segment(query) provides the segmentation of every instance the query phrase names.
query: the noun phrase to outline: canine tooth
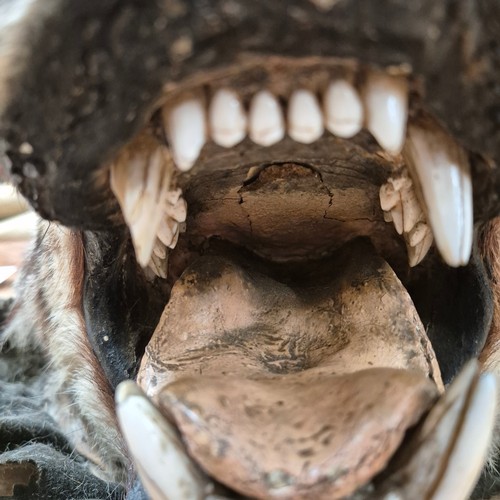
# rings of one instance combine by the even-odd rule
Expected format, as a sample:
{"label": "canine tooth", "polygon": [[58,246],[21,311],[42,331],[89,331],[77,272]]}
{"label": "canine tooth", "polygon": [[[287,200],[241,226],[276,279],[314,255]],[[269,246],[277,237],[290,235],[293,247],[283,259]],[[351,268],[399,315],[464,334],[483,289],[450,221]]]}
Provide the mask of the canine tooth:
{"label": "canine tooth", "polygon": [[456,267],[467,264],[471,253],[473,232],[472,202],[472,189],[470,168],[466,154],[440,127],[435,124],[432,128],[429,124],[425,129],[415,125],[409,126],[408,137],[404,150],[404,156],[406,161],[415,173],[419,181],[427,209],[428,219],[433,231],[436,244],[444,260],[451,266]]}
{"label": "canine tooth", "polygon": [[431,500],[464,499],[469,498],[478,479],[486,458],[495,421],[496,397],[496,381],[493,374],[487,373],[481,376],[473,388],[458,434],[448,458],[446,468],[437,488],[433,495]]}
{"label": "canine tooth", "polygon": [[164,110],[164,117],[167,135],[171,148],[174,161],[178,169],[184,172],[190,170],[196,161],[206,141],[206,116],[203,101],[198,98],[190,98],[176,105],[171,109]]}
{"label": "canine tooth", "polygon": [[204,475],[197,468],[188,456],[174,428],[161,414],[146,397],[133,381],[125,381],[119,385],[116,392],[117,414],[120,427],[143,484],[150,496],[154,499],[176,499],[197,500],[204,497],[210,493],[211,485]]}
{"label": "canine tooth", "polygon": [[383,148],[389,152],[396,154],[400,152],[404,144],[408,110],[408,86],[406,78],[387,75],[380,73],[372,73],[368,79],[364,94],[367,118],[367,128]]}
{"label": "canine tooth", "polygon": [[364,116],[362,103],[358,93],[351,84],[344,80],[338,80],[331,83],[325,93],[324,100],[324,109],[326,121],[326,128],[335,135],[344,138],[350,138],[357,134],[362,128]]}
{"label": "canine tooth", "polygon": [[142,150],[130,157],[118,161],[111,167],[111,187],[120,204],[124,218],[129,227],[138,263],[144,267],[148,264],[156,239],[156,234],[163,215],[162,207],[165,196],[168,191],[171,177],[171,159],[167,149],[159,145],[151,152]]}
{"label": "canine tooth", "polygon": [[252,141],[261,146],[269,146],[282,140],[285,134],[285,124],[282,110],[277,98],[268,91],[264,90],[257,93],[253,98],[250,106],[249,119],[249,134]]}
{"label": "canine tooth", "polygon": [[319,103],[313,93],[307,90],[297,90],[290,96],[288,111],[288,133],[293,140],[300,143],[309,144],[319,139],[323,133],[323,119]]}
{"label": "canine tooth", "polygon": [[465,500],[469,498],[475,485],[485,461],[495,424],[496,394],[496,381],[492,374],[479,375],[477,361],[472,361],[466,365],[431,410],[423,423],[418,426],[406,444],[404,451],[406,457],[393,474],[388,475],[375,498],[423,498],[431,500]]}
{"label": "canine tooth", "polygon": [[209,110],[209,119],[211,136],[215,143],[224,147],[229,148],[240,142],[245,138],[247,126],[247,118],[240,100],[234,91],[226,89],[220,89],[215,94],[212,99]]}

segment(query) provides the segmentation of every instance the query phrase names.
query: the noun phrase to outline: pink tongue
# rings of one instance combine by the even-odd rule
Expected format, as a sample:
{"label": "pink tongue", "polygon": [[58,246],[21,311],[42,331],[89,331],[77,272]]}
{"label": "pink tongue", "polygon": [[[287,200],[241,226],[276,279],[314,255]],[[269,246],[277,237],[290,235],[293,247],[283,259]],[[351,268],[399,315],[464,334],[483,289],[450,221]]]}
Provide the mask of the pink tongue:
{"label": "pink tongue", "polygon": [[255,497],[336,498],[351,494],[383,469],[400,444],[407,429],[414,424],[431,405],[442,386],[437,363],[410,297],[389,266],[365,242],[353,242],[329,259],[293,277],[265,264],[231,253],[222,256],[206,256],[194,263],[174,286],[170,300],[144,357],[138,381],[177,424],[192,457],[216,479],[243,494]]}

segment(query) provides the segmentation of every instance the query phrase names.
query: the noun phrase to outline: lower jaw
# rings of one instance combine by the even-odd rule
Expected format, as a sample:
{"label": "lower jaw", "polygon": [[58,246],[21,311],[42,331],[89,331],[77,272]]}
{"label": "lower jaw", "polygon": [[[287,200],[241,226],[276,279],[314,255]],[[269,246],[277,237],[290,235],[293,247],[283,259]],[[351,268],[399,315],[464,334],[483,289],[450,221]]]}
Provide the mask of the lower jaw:
{"label": "lower jaw", "polygon": [[[173,288],[171,297],[144,355],[137,381],[162,412],[162,425],[173,425],[182,435],[184,454],[210,476],[199,472],[188,478],[193,488],[211,488],[219,482],[230,489],[223,492],[228,499],[242,494],[254,498],[381,498],[394,493],[401,498],[466,498],[474,486],[483,463],[491,433],[495,403],[494,384],[490,377],[479,378],[476,364],[468,365],[445,394],[439,368],[429,341],[408,293],[388,264],[375,251],[367,240],[352,240],[326,259],[292,265],[269,263],[229,244],[214,242],[201,257],[188,266]],[[468,462],[467,479],[457,478],[456,463]],[[152,449],[167,436],[163,432],[161,437],[148,435]],[[159,481],[151,469],[146,481]],[[124,428],[126,438],[138,431]],[[479,435],[470,429],[481,422]],[[118,406],[119,416],[123,416],[123,401]]]}

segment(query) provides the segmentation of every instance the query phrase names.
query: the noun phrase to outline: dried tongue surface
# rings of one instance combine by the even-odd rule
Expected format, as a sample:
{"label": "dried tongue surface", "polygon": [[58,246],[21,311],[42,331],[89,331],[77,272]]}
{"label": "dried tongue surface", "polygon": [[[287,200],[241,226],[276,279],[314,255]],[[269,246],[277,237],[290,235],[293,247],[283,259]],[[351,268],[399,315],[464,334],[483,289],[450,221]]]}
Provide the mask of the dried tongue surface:
{"label": "dried tongue surface", "polygon": [[272,266],[228,249],[219,249],[202,257],[191,265],[173,287],[171,298],[143,359],[139,377],[140,384],[179,428],[191,456],[216,479],[244,494],[260,498],[338,498],[351,494],[384,469],[402,441],[406,430],[415,424],[433,404],[442,388],[438,365],[422,324],[407,292],[387,263],[377,255],[368,243],[358,240],[346,245],[328,260],[303,266]]}

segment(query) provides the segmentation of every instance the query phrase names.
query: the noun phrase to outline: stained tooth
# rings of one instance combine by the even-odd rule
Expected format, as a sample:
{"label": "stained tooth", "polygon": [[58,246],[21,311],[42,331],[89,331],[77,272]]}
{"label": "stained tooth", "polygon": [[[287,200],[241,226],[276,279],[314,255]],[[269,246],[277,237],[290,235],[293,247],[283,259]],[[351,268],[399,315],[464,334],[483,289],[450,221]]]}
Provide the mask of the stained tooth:
{"label": "stained tooth", "polygon": [[424,422],[417,427],[405,445],[405,459],[396,466],[397,470],[386,476],[374,497],[379,498],[423,499],[436,500],[465,500],[469,498],[480,474],[490,445],[495,422],[496,396],[496,381],[492,374],[479,375],[477,361],[468,363],[462,370],[429,413]]}
{"label": "stained tooth", "polygon": [[293,140],[300,143],[309,144],[319,139],[323,133],[323,119],[320,107],[317,99],[312,92],[305,90],[297,90],[290,96],[288,111],[288,133]]}
{"label": "stained tooth", "polygon": [[436,490],[433,494],[432,500],[463,499],[469,498],[480,474],[486,458],[495,421],[496,397],[496,381],[493,374],[487,373],[481,376],[472,391],[458,436],[447,460],[447,466]]}
{"label": "stained tooth", "polygon": [[326,128],[333,134],[343,138],[350,138],[357,134],[362,128],[364,116],[362,104],[357,91],[351,84],[344,80],[337,80],[329,85],[324,97],[324,108],[326,120]]}
{"label": "stained tooth", "polygon": [[408,243],[414,247],[420,243],[424,239],[428,233],[431,233],[430,229],[427,224],[423,222],[418,222],[415,226],[408,234]]}
{"label": "stained tooth", "polygon": [[420,263],[428,252],[432,244],[433,240],[432,232],[426,223],[425,214],[419,203],[413,183],[407,171],[403,170],[396,178],[389,178],[385,184],[381,186],[379,194],[381,207],[383,212],[385,222],[393,222],[396,230],[399,234],[402,234],[406,244],[409,262],[409,266],[413,267]]}
{"label": "stained tooth", "polygon": [[424,233],[423,238],[414,245],[411,245],[408,241],[407,246],[407,250],[409,262],[410,267],[414,267],[420,263],[424,258],[427,254],[432,245],[433,241],[433,236],[431,231],[427,227],[427,232]]}
{"label": "stained tooth", "polygon": [[189,458],[175,430],[132,381],[125,381],[119,385],[116,392],[117,414],[120,426],[131,455],[134,461],[142,482],[148,493],[154,499],[175,499],[196,500],[206,497],[211,491],[213,487],[204,475]]}
{"label": "stained tooth", "polygon": [[262,146],[269,146],[282,140],[285,134],[285,126],[283,114],[281,107],[277,99],[268,91],[259,91],[253,98],[250,106],[249,119],[249,135],[253,142]]}
{"label": "stained tooth", "polygon": [[174,243],[175,235],[178,231],[179,224],[173,219],[167,216],[161,223],[158,229],[157,235],[160,240],[165,246],[170,247]]}
{"label": "stained tooth", "polygon": [[203,101],[198,98],[192,98],[183,101],[172,108],[164,110],[164,119],[167,136],[169,141],[174,161],[178,169],[182,171],[187,171],[191,169],[199,156],[200,152],[206,141],[206,119]]}
{"label": "stained tooth", "polygon": [[228,148],[233,146],[240,142],[245,138],[247,126],[247,118],[241,102],[235,92],[225,89],[220,89],[214,95],[211,102],[209,112],[209,119],[211,136],[215,143],[221,146]]}
{"label": "stained tooth", "polygon": [[407,118],[408,114],[408,86],[406,78],[387,75],[380,73],[374,73],[369,76],[364,93],[364,99],[367,117],[367,128],[383,148],[389,152],[396,154],[400,152],[404,144]]}
{"label": "stained tooth", "polygon": [[437,247],[447,264],[454,267],[467,264],[471,253],[473,232],[472,201],[472,189],[470,168],[466,154],[444,130],[436,124],[430,123],[423,128],[415,125],[409,125],[408,138],[403,153],[407,164],[411,167],[419,181],[427,210],[428,220],[432,228]]}
{"label": "stained tooth", "polygon": [[[144,267],[148,264],[156,239],[156,234],[163,215],[162,206],[164,202],[164,198],[169,189],[171,162],[168,150],[160,146],[156,146],[152,152],[140,150],[134,156],[119,160],[111,167],[111,186],[121,206],[124,218],[128,225],[130,230],[138,262]],[[130,179],[134,179],[133,185]]]}
{"label": "stained tooth", "polygon": [[403,214],[403,210],[401,201],[400,201],[392,208],[390,212],[391,214],[392,220],[396,229],[397,233],[401,235],[403,232],[404,227]]}

